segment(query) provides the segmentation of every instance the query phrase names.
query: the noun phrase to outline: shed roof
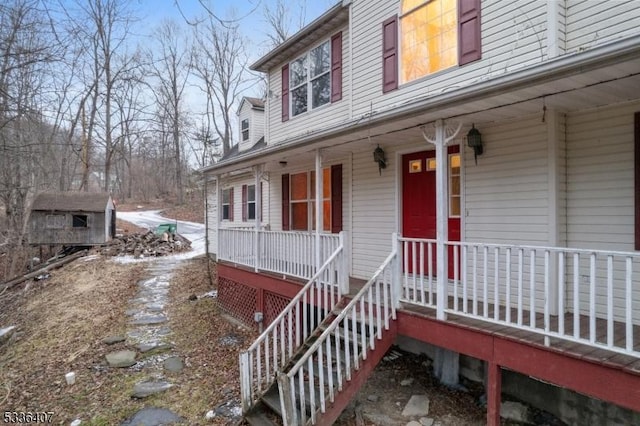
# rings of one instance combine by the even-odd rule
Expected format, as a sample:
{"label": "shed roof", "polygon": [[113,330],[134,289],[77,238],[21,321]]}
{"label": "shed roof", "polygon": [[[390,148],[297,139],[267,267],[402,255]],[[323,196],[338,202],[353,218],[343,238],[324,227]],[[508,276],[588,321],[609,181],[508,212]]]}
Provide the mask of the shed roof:
{"label": "shed roof", "polygon": [[41,193],[37,195],[33,202],[31,209],[33,211],[72,211],[95,212],[104,212],[111,196],[107,193],[68,192],[54,192],[52,193]]}

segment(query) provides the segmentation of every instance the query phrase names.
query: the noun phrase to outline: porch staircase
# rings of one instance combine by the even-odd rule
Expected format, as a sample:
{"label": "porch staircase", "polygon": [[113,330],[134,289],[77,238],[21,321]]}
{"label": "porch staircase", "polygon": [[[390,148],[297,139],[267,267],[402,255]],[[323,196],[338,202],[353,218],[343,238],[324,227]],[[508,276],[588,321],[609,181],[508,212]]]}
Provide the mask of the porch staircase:
{"label": "porch staircase", "polygon": [[[397,299],[392,292],[392,273],[398,258],[392,253],[374,275],[353,298],[339,297],[333,304],[330,297],[323,297],[317,292],[320,287],[312,285],[310,295],[298,295],[281,315],[280,329],[275,320],[260,338],[264,341],[241,355],[241,370],[243,390],[243,408],[245,419],[250,425],[258,426],[281,425],[329,425],[333,423],[367,379],[394,341],[397,333],[395,303]],[[306,329],[310,330],[298,345],[293,344],[300,332],[304,335]],[[310,318],[315,327],[304,327]],[[257,359],[266,357],[272,360],[264,362]],[[306,321],[299,321],[304,311]],[[310,291],[304,287],[301,293]],[[280,352],[280,356],[270,356]]]}

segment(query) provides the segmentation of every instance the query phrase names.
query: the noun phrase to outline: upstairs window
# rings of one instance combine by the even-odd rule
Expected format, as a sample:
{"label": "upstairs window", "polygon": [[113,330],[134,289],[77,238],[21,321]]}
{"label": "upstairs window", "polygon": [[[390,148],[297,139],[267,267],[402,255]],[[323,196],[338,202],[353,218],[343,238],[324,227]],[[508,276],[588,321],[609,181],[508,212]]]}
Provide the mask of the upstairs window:
{"label": "upstairs window", "polygon": [[455,66],[460,66],[481,59],[481,29],[480,16],[481,0],[401,0],[400,14],[386,19],[382,24],[382,68],[383,72],[382,87],[383,93],[397,89],[399,84],[406,83]]}
{"label": "upstairs window", "polygon": [[327,104],[341,100],[342,96],[342,32],[336,34],[330,39],[315,47],[293,61],[283,66],[281,71],[282,81],[282,122],[287,121],[290,116],[296,116]]}
{"label": "upstairs window", "polygon": [[457,0],[403,0],[401,4],[400,27],[400,59],[401,83],[408,82],[438,71],[457,65]]}
{"label": "upstairs window", "polygon": [[330,102],[331,82],[330,67],[330,42],[327,41],[308,52],[303,56],[290,63],[291,104],[291,115],[295,116],[305,112],[310,109],[317,108]]}
{"label": "upstairs window", "polygon": [[249,121],[248,119],[244,119],[241,123],[242,141],[246,141],[249,140]]}

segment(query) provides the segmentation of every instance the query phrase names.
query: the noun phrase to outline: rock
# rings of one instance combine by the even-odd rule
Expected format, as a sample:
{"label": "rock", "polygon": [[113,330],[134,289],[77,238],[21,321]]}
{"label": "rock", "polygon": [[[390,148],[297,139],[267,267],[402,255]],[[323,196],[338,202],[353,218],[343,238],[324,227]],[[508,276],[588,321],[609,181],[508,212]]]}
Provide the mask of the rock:
{"label": "rock", "polygon": [[435,420],[432,418],[423,417],[419,419],[420,424],[423,426],[433,426]]}
{"label": "rock", "polygon": [[163,363],[164,369],[165,369],[173,373],[177,373],[183,370],[184,366],[184,364],[181,358],[179,357],[170,357],[166,359],[165,359]]}
{"label": "rock", "polygon": [[125,336],[120,335],[116,335],[114,336],[110,336],[103,339],[102,340],[103,343],[107,345],[112,345],[118,343],[123,342],[126,340]]}
{"label": "rock", "polygon": [[402,412],[402,416],[407,417],[411,417],[416,416],[420,417],[428,415],[429,411],[429,406],[430,402],[427,395],[413,395],[408,402],[404,408]]}
{"label": "rock", "polygon": [[405,379],[400,382],[400,385],[404,387],[409,386],[413,384],[414,380],[413,378],[407,378],[409,379]]}
{"label": "rock", "polygon": [[[137,398],[144,398],[157,393],[163,392],[169,389],[175,385],[165,381],[147,381],[145,382],[140,382],[135,384],[133,390],[132,397]],[[137,425],[137,423],[133,423],[133,424]]]}
{"label": "rock", "polygon": [[205,414],[205,419],[209,421],[212,421],[216,416],[215,412],[212,409]]}
{"label": "rock", "polygon": [[15,332],[16,326],[11,326],[4,328],[0,328],[0,345],[1,345],[8,341],[12,336]]}
{"label": "rock", "polygon": [[106,359],[111,367],[124,368],[134,365],[137,354],[135,351],[127,350],[121,350],[123,351],[112,352],[106,355]]}
{"label": "rock", "polygon": [[184,419],[179,416],[175,413],[167,409],[152,407],[148,407],[139,411],[131,418],[122,423],[121,426],[146,426],[167,425],[179,423],[183,423]]}
{"label": "rock", "polygon": [[521,423],[531,423],[531,419],[532,420],[530,411],[528,407],[518,402],[509,401],[505,401],[501,403],[500,416],[505,419]]}
{"label": "rock", "polygon": [[421,426],[421,423],[417,421],[413,420],[409,422],[408,422],[406,426]]}
{"label": "rock", "polygon": [[136,344],[136,349],[142,353],[145,353],[151,351],[155,351],[160,352],[172,349],[174,347],[170,344],[164,343],[141,343],[137,345]]}
{"label": "rock", "polygon": [[79,426],[83,423],[82,422],[80,419],[77,419],[73,420],[70,424],[70,426]]}
{"label": "rock", "polygon": [[154,314],[146,314],[148,315],[143,315],[130,322],[134,325],[151,325],[163,323],[167,321],[167,317],[162,314],[152,315]]}
{"label": "rock", "polygon": [[372,394],[367,396],[367,400],[374,403],[378,401],[379,397],[378,395]]}

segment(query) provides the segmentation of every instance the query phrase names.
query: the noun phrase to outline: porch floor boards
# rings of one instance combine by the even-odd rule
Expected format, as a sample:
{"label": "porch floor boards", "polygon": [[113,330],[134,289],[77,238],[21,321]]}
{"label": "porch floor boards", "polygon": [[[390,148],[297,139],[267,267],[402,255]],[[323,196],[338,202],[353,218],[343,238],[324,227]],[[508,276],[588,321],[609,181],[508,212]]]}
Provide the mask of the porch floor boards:
{"label": "porch floor boards", "polygon": [[[502,323],[493,323],[449,313],[446,321],[454,323],[489,334],[530,344],[578,358],[620,369],[636,375],[640,375],[640,359],[635,357],[617,353],[603,348],[595,348],[582,343],[551,337],[549,346],[545,346],[545,337],[540,334],[525,330],[518,329]],[[436,312],[434,308],[403,302],[399,311],[406,311],[416,315],[436,319]],[[607,319],[596,319],[596,342],[606,345]],[[621,322],[615,320],[614,325],[615,346],[624,346],[626,325]],[[579,330],[581,338],[589,339],[590,322],[588,316],[580,314],[579,325]],[[565,333],[573,336],[573,313],[566,313],[564,317]],[[633,325],[633,346],[635,351],[640,351],[640,326]],[[551,315],[550,320],[550,330],[558,332],[559,317]],[[530,325],[530,311],[522,311],[522,325],[526,326]],[[544,315],[536,312],[534,324],[540,327],[544,325]],[[501,306],[499,312],[499,320],[504,321],[506,317],[506,308]],[[494,305],[489,303],[488,317],[494,318]],[[517,318],[517,308],[511,308],[511,321]],[[449,297],[448,306],[453,307],[453,298]],[[483,307],[481,302],[478,307],[479,314],[483,312]],[[467,312],[473,312],[470,305]],[[462,306],[460,301],[458,306]]]}

